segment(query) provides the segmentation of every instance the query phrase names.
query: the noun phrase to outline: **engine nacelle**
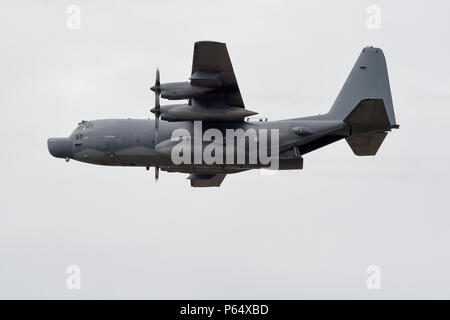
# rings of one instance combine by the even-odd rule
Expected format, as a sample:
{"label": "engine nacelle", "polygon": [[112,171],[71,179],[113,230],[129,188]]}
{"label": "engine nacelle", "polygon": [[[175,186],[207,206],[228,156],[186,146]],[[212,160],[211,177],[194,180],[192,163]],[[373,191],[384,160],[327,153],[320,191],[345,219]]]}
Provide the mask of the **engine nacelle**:
{"label": "engine nacelle", "polygon": [[161,97],[166,99],[173,100],[180,100],[185,99],[198,98],[204,96],[209,92],[213,91],[215,88],[202,87],[193,85],[189,82],[175,82],[171,83],[164,83],[160,85],[159,89],[161,93]]}

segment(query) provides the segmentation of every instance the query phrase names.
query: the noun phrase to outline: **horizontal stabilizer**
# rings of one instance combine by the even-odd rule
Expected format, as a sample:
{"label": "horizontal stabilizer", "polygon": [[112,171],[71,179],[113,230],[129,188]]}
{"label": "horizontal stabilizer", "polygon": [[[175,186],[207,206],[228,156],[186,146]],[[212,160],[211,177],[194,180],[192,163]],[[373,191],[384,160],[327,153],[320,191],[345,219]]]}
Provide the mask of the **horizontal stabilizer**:
{"label": "horizontal stabilizer", "polygon": [[355,155],[362,156],[372,156],[376,154],[387,134],[387,132],[376,132],[372,133],[356,134],[346,138],[346,140],[351,148]]}
{"label": "horizontal stabilizer", "polygon": [[347,117],[343,121],[351,125],[352,131],[353,134],[373,132],[374,131],[378,132],[383,131],[390,131],[392,127],[389,120],[384,102],[382,99],[365,99],[360,101]]}

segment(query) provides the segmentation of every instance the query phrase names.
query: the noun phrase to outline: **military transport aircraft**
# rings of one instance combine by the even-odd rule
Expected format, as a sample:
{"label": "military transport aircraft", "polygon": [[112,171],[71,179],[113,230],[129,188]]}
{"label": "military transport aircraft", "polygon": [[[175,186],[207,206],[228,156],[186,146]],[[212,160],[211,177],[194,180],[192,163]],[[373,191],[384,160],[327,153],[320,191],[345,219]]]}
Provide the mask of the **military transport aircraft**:
{"label": "military transport aircraft", "polygon": [[[155,106],[151,110],[155,115],[155,119],[113,119],[82,121],[68,138],[48,138],[48,151],[57,158],[70,159],[93,164],[116,166],[130,166],[155,167],[155,179],[158,179],[160,169],[165,171],[187,173],[193,187],[219,187],[226,174],[236,173],[251,169],[266,168],[281,170],[303,169],[303,155],[344,138],[356,156],[375,155],[387,134],[392,128],[399,128],[395,118],[385,58],[381,48],[365,47],[360,55],[329,112],[325,114],[279,121],[251,120],[256,113],[245,108],[228,53],[226,45],[218,42],[202,41],[195,43],[190,82],[161,83],[158,69],[156,73],[156,83],[150,89],[155,92]],[[181,104],[160,105],[160,97],[171,100],[186,100]]]}

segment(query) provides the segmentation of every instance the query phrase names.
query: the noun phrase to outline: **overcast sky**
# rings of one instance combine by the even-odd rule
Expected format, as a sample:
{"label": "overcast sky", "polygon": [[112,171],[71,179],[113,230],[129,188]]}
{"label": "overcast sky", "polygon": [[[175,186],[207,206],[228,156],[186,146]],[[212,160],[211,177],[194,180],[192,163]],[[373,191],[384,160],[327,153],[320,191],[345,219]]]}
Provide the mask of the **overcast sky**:
{"label": "overcast sky", "polygon": [[[0,298],[253,298],[257,299],[348,298],[450,298],[450,212],[449,197],[450,39],[450,1],[96,1],[53,1],[2,1],[0,5],[0,91],[2,151],[0,155]],[[386,56],[396,117],[402,128],[389,134],[376,157],[356,157],[344,140],[306,155],[303,170],[261,176],[259,170],[227,176],[220,188],[192,189],[186,175],[162,172],[158,184],[144,168],[120,168],[96,166],[53,158],[47,151],[47,137],[68,136],[81,119],[153,117],[149,112],[154,99],[149,87],[153,84],[156,65],[161,69],[162,82],[185,81],[190,75],[193,45],[196,40],[226,41],[245,105],[272,120],[324,113],[330,108],[362,48],[367,45],[381,46]],[[81,290],[68,290],[66,269],[70,264],[81,267]],[[369,265],[379,265],[381,272],[381,290],[369,290],[366,285]],[[70,30],[67,25],[67,7],[72,4],[81,8],[81,29]],[[381,10],[380,29],[368,29],[368,6],[377,5]]]}

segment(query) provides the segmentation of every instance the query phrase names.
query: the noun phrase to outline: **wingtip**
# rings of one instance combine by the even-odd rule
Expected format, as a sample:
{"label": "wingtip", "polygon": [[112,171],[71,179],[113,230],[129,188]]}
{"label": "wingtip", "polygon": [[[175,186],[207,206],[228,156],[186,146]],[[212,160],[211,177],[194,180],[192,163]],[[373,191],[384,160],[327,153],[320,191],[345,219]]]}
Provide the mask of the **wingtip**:
{"label": "wingtip", "polygon": [[197,41],[196,40],[195,45],[203,44],[220,45],[226,45],[226,43],[217,41],[207,40],[200,40],[202,41]]}

